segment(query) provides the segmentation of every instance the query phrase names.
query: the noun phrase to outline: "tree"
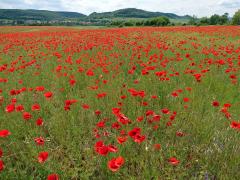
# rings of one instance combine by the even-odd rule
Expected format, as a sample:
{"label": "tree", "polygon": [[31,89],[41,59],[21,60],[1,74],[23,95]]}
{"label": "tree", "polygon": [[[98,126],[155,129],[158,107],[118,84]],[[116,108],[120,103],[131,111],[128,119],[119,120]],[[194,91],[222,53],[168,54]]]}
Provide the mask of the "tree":
{"label": "tree", "polygon": [[145,21],[144,25],[147,26],[166,26],[170,24],[170,20],[166,17],[165,16],[161,16],[159,17],[153,18],[146,21]]}
{"label": "tree", "polygon": [[200,20],[200,25],[209,25],[210,24],[209,20],[210,22],[209,18],[205,17],[202,17]]}
{"label": "tree", "polygon": [[215,14],[211,16],[210,19],[210,23],[211,25],[215,25],[220,24],[220,21],[221,17],[219,15]]}
{"label": "tree", "polygon": [[144,21],[137,21],[136,24],[136,26],[143,26],[144,25]]}
{"label": "tree", "polygon": [[136,24],[132,21],[126,21],[125,23],[124,21],[124,26],[134,26]]}
{"label": "tree", "polygon": [[123,24],[123,21],[113,21],[109,24],[112,26],[118,26]]}
{"label": "tree", "polygon": [[240,8],[234,15],[232,21],[233,24],[236,25],[240,25]]}
{"label": "tree", "polygon": [[220,15],[220,20],[219,24],[224,25],[222,24],[227,24],[229,20],[229,16],[228,18],[229,14],[228,13],[224,13],[221,17]]}
{"label": "tree", "polygon": [[200,25],[224,25],[229,23],[229,15],[228,13],[224,13],[224,14],[220,16],[221,15],[215,14],[210,17],[211,18],[203,17],[201,18],[199,22],[200,22]]}
{"label": "tree", "polygon": [[193,15],[190,19],[188,23],[190,25],[197,25],[197,16]]}

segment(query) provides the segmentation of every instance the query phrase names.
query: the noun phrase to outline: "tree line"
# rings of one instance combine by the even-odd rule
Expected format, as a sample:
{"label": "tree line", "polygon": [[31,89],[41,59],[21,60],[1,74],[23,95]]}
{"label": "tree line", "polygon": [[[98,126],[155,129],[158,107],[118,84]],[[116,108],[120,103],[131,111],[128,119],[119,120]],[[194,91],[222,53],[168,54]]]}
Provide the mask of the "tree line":
{"label": "tree line", "polygon": [[215,14],[209,17],[203,17],[199,19],[194,16],[189,20],[188,24],[191,25],[240,25],[240,10],[238,10],[234,15],[232,18],[230,18],[228,13],[225,13],[222,15]]}
{"label": "tree line", "polygon": [[116,26],[120,27],[127,26],[166,26],[171,25],[170,19],[164,16],[159,16],[161,17],[152,18],[144,20],[131,20],[125,21],[127,20],[122,20],[112,21],[110,24],[110,26]]}
{"label": "tree line", "polygon": [[112,21],[110,24],[110,26],[116,26],[120,27],[127,26],[165,26],[184,25],[194,25],[198,26],[211,25],[240,25],[240,10],[238,10],[234,15],[232,18],[230,18],[228,13],[225,13],[222,15],[215,14],[209,17],[207,17],[197,18],[196,16],[192,16],[187,23],[175,23],[171,22],[169,18],[162,16],[154,18],[143,20],[122,20]]}

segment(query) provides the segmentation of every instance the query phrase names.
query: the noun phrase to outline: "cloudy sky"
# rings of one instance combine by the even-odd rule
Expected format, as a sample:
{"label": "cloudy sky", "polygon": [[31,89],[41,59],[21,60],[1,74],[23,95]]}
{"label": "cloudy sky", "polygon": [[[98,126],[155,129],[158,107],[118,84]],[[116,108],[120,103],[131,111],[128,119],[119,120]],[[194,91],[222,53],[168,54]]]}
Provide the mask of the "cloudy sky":
{"label": "cloudy sky", "polygon": [[192,15],[196,15],[199,17],[205,16],[209,16],[215,13],[220,14],[227,12],[231,15],[240,8],[240,0],[0,0],[0,9],[9,9],[7,8],[16,9],[40,9],[49,10],[70,11],[79,12],[87,15],[93,12],[102,12],[115,10],[123,8],[137,8],[151,11],[168,12],[175,13],[179,15],[185,15],[187,14]]}

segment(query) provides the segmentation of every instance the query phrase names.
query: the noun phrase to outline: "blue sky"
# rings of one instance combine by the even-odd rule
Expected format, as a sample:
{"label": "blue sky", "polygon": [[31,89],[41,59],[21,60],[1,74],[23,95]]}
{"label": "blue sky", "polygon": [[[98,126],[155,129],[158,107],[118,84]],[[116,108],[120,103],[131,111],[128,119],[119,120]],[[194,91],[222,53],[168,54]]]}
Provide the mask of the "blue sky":
{"label": "blue sky", "polygon": [[215,13],[220,14],[227,12],[232,16],[240,7],[240,0],[179,0],[0,0],[0,8],[3,9],[38,9],[53,10],[66,11],[70,11],[79,12],[87,15],[93,12],[102,12],[115,10],[123,8],[137,8],[151,11],[168,12],[175,13],[179,15],[187,15],[185,14],[193,15],[197,15],[198,17],[209,16]]}

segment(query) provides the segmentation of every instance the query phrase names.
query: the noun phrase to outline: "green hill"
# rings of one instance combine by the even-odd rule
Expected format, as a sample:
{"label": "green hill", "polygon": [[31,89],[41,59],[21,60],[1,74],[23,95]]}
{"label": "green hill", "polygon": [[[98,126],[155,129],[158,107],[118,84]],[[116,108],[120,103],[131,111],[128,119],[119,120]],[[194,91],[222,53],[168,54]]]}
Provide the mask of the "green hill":
{"label": "green hill", "polygon": [[175,14],[171,13],[153,12],[143,10],[134,8],[125,8],[127,9],[122,9],[110,12],[97,13],[95,12],[87,16],[83,14],[75,12],[52,11],[44,10],[32,10],[10,9],[0,9],[0,19],[17,20],[58,20],[71,19],[82,18],[87,17],[92,19],[113,18],[150,18],[162,16],[165,16],[171,19],[188,19],[191,17],[187,15],[185,16],[179,16]]}
{"label": "green hill", "polygon": [[15,20],[37,20],[44,21],[57,20],[61,20],[75,18],[81,18],[87,16],[85,15],[80,13],[72,12],[67,12],[42,10],[29,10],[11,9],[0,9],[0,19]]}
{"label": "green hill", "polygon": [[191,17],[187,15],[185,16],[180,16],[172,13],[152,12],[134,8],[128,8],[124,9],[120,9],[115,11],[109,12],[98,13],[94,12],[88,16],[81,13],[75,12],[54,11],[44,10],[36,10],[30,9],[26,10],[18,9],[0,9],[0,25],[41,25],[39,24],[46,25],[107,25],[111,24],[116,21],[122,21],[126,22],[131,21],[145,21],[148,19],[157,17],[164,16],[168,18],[173,22],[187,22]]}
{"label": "green hill", "polygon": [[151,18],[156,17],[163,16],[167,17],[171,19],[187,19],[191,17],[187,15],[185,16],[179,16],[175,14],[171,13],[153,12],[143,10],[134,8],[125,8],[127,9],[122,9],[110,12],[97,13],[95,12],[89,15],[90,18]]}

